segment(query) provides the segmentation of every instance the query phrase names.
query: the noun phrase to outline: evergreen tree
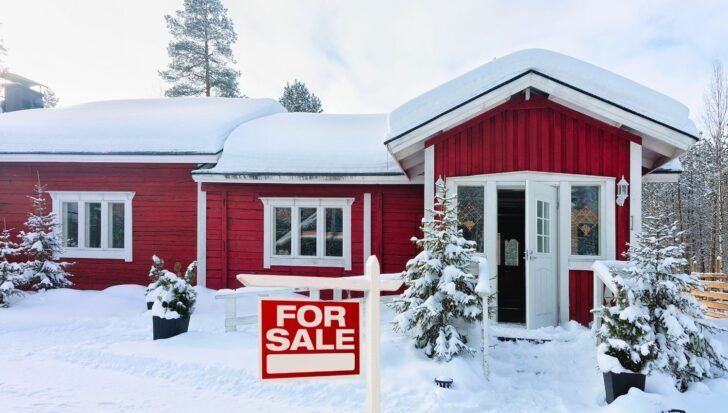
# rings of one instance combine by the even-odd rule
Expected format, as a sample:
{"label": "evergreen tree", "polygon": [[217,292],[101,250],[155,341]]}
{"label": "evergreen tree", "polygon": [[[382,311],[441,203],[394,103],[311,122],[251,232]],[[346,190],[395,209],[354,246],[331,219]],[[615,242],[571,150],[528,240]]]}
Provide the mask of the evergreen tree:
{"label": "evergreen tree", "polygon": [[476,279],[470,272],[470,267],[474,260],[474,242],[464,239],[459,228],[453,197],[448,196],[445,182],[441,179],[436,182],[436,193],[434,209],[428,211],[422,227],[424,234],[422,239],[413,238],[413,242],[423,249],[416,257],[408,262],[403,276],[407,289],[400,297],[396,298],[392,306],[399,313],[393,321],[394,331],[400,331],[414,339],[416,347],[423,349],[426,355],[441,361],[449,361],[452,357],[465,353],[470,353],[474,350],[467,345],[467,336],[456,327],[482,319],[483,313],[481,301],[475,291]]}
{"label": "evergreen tree", "polygon": [[42,94],[43,104],[43,108],[53,108],[57,105],[59,100],[55,93],[52,89],[45,87]]}
{"label": "evergreen tree", "polygon": [[600,369],[605,372],[612,371],[616,373],[621,372],[614,362],[615,358],[621,367],[631,372],[636,373],[649,374],[649,363],[655,359],[657,352],[654,333],[650,324],[649,312],[641,300],[642,296],[638,280],[630,277],[631,272],[625,274],[615,271],[613,281],[616,288],[615,305],[603,308],[601,315],[601,325],[597,333],[598,345],[598,358]]}
{"label": "evergreen tree", "polygon": [[0,234],[0,307],[9,307],[12,297],[21,296],[22,292],[16,288],[25,284],[22,277],[21,266],[17,263],[8,261],[8,257],[14,256],[18,254],[18,248],[16,244],[10,240],[10,232],[6,227]]}
{"label": "evergreen tree", "polygon": [[231,67],[235,63],[231,46],[237,40],[232,21],[228,18],[226,9],[219,0],[184,0],[184,9],[176,12],[175,16],[167,15],[165,17],[168,28],[173,38],[168,47],[168,53],[171,60],[167,70],[160,71],[160,76],[172,86],[164,93],[169,97],[188,96],[209,96],[236,97],[240,95],[238,79],[241,73]]}
{"label": "evergreen tree", "polygon": [[[677,388],[682,391],[686,391],[688,383],[714,377],[727,370],[726,360],[721,353],[720,344],[711,336],[720,329],[705,318],[700,304],[688,291],[701,288],[696,275],[683,273],[687,263],[681,238],[682,234],[678,232],[674,224],[665,224],[663,219],[646,215],[643,219],[643,228],[635,245],[630,245],[628,255],[631,263],[622,271],[623,278],[632,280],[631,292],[640,308],[648,311],[648,319],[652,331],[646,335],[653,334],[657,353],[655,359],[651,364],[654,370],[662,371],[673,376]],[[637,310],[633,314],[640,314]]]}
{"label": "evergreen tree", "polygon": [[297,80],[294,80],[293,84],[286,83],[283,93],[279,101],[289,112],[300,112],[319,113],[323,112],[321,101],[315,94],[311,93],[304,83]]}
{"label": "evergreen tree", "polygon": [[62,250],[62,242],[56,217],[53,212],[47,212],[45,194],[45,188],[38,182],[35,187],[35,195],[29,196],[33,205],[33,211],[29,213],[25,225],[28,231],[21,231],[19,235],[21,241],[19,248],[29,260],[23,264],[25,279],[31,284],[34,289],[49,289],[65,287],[72,285],[68,278],[72,275],[65,271],[65,268],[73,264],[59,261]]}

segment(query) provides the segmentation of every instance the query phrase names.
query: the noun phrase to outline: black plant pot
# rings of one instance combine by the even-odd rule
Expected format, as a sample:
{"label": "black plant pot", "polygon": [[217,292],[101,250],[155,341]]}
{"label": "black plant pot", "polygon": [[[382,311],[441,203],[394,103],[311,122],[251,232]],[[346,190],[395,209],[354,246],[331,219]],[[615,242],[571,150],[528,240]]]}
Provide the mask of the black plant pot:
{"label": "black plant pot", "polygon": [[153,316],[153,340],[170,338],[187,332],[189,327],[190,317],[174,319],[165,319],[157,316]]}
{"label": "black plant pot", "polygon": [[146,303],[147,307],[147,310],[151,310],[153,306],[154,302],[152,301],[153,302],[148,302]]}
{"label": "black plant pot", "polygon": [[646,377],[644,374],[634,373],[619,373],[607,372],[603,374],[607,403],[610,403],[620,396],[627,394],[630,388],[635,388],[644,391]]}

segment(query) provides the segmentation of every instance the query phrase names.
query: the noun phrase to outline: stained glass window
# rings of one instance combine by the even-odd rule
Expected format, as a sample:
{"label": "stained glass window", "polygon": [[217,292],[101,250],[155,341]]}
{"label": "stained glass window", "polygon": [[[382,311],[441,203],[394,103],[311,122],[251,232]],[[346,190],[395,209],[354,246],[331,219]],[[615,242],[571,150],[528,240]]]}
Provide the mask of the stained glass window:
{"label": "stained glass window", "polygon": [[484,186],[457,186],[458,219],[465,239],[476,242],[476,252],[484,252]]}
{"label": "stained glass window", "polygon": [[599,235],[600,225],[599,196],[600,188],[597,186],[573,186],[571,192],[571,251],[572,255],[579,255],[596,256],[600,255]]}

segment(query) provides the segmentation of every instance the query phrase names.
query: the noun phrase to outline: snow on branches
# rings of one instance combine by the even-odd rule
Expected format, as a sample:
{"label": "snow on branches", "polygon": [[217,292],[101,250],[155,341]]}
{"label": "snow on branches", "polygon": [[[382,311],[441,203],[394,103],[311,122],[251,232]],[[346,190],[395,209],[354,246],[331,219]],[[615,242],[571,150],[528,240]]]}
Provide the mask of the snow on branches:
{"label": "snow on branches", "polygon": [[603,315],[604,324],[598,333],[604,344],[600,346],[603,353],[617,357],[625,368],[633,371],[642,370],[663,371],[674,378],[676,388],[685,392],[689,383],[721,375],[728,368],[720,345],[712,336],[719,328],[705,318],[702,307],[688,291],[701,288],[696,276],[682,272],[687,265],[680,233],[674,224],[665,224],[663,219],[646,215],[643,219],[643,232],[638,235],[636,244],[630,246],[628,251],[629,263],[616,273],[615,282],[618,287],[617,306],[606,309]]}
{"label": "snow on branches", "polygon": [[45,187],[38,182],[35,187],[35,195],[29,196],[33,205],[33,210],[29,213],[25,225],[28,231],[21,231],[19,235],[21,241],[19,245],[20,251],[27,257],[27,261],[23,264],[23,277],[33,288],[42,290],[65,287],[73,285],[68,279],[71,275],[64,270],[73,263],[59,261],[62,250],[62,238],[60,234],[59,227],[55,214],[47,211],[45,196]]}
{"label": "snow on branches", "polygon": [[152,315],[167,319],[189,318],[193,312],[197,297],[197,293],[192,286],[192,284],[196,275],[197,263],[193,261],[188,267],[183,277],[164,269],[164,261],[155,255],[153,257],[153,264],[149,275],[151,282],[147,288],[146,296],[147,302],[153,302],[152,311]]}
{"label": "snow on branches", "polygon": [[477,279],[470,272],[471,265],[474,261],[474,242],[464,239],[459,228],[453,197],[448,196],[445,182],[441,179],[436,182],[436,193],[434,209],[428,210],[422,228],[424,235],[422,239],[413,238],[413,242],[424,250],[406,264],[406,270],[402,275],[407,287],[406,291],[393,302],[392,307],[399,313],[393,321],[394,330],[402,332],[414,339],[417,348],[424,349],[425,354],[432,358],[443,361],[450,361],[452,357],[467,353],[472,353],[473,349],[467,345],[467,336],[457,328],[482,319],[483,314],[482,303],[475,291]]}

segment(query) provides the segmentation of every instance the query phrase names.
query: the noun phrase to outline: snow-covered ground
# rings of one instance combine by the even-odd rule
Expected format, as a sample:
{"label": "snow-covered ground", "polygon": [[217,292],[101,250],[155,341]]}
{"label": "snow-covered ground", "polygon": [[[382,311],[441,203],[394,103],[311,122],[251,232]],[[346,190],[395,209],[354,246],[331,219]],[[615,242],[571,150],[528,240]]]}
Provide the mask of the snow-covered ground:
{"label": "snow-covered ground", "polygon": [[[18,412],[194,411],[239,412],[363,412],[364,378],[272,382],[262,383],[257,380],[257,327],[248,325],[236,333],[224,333],[224,303],[214,300],[212,291],[200,290],[198,308],[192,319],[189,333],[169,340],[151,341],[151,314],[144,310],[144,288],[139,286],[118,286],[102,291],[59,290],[29,295],[10,309],[0,309],[0,410]],[[437,364],[428,359],[385,325],[382,329],[382,412],[658,412],[676,407],[690,412],[721,411],[728,403],[728,379],[713,380],[693,386],[684,394],[678,393],[665,376],[649,376],[646,393],[634,391],[609,406],[605,406],[602,380],[596,368],[594,344],[589,330],[575,325],[539,332],[555,339],[545,344],[493,341],[491,380],[482,379],[479,358],[457,359],[448,364]],[[434,387],[433,378],[442,375],[454,377],[456,386],[450,390]],[[256,302],[251,299],[240,303],[241,312],[255,310]],[[394,315],[383,309],[383,325]],[[728,349],[728,335],[720,338]]]}

